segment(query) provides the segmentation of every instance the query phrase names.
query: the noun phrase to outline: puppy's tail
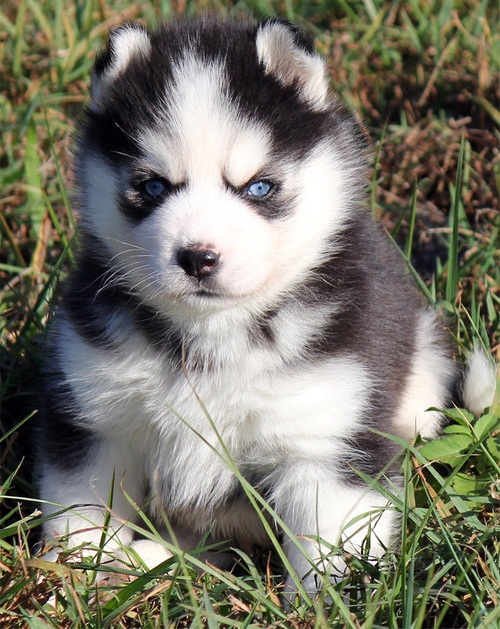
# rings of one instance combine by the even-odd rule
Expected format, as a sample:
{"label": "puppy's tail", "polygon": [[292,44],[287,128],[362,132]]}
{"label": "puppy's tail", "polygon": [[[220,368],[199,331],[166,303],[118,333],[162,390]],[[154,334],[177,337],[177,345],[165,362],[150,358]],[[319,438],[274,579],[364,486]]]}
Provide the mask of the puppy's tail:
{"label": "puppy's tail", "polygon": [[470,355],[464,370],[462,381],[461,394],[463,406],[477,417],[481,415],[486,408],[493,407],[495,402],[495,396],[497,385],[497,379],[498,367],[477,343],[473,349]]}

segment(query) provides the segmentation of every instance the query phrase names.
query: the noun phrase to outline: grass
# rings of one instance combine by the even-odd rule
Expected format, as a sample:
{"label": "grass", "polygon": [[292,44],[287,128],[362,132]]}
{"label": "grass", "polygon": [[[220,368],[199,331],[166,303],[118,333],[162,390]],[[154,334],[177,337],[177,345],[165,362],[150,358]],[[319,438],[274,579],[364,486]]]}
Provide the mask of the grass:
{"label": "grass", "polygon": [[[70,201],[71,175],[71,134],[74,119],[85,101],[92,58],[109,27],[130,19],[143,19],[151,24],[162,18],[211,8],[224,13],[230,3],[186,0],[160,0],[135,6],[122,0],[76,1],[21,0],[1,5],[0,20],[1,133],[0,166],[2,399],[0,555],[0,625],[7,627],[293,627],[491,627],[500,625],[500,515],[500,425],[498,404],[478,421],[462,410],[450,409],[450,425],[438,441],[408,446],[402,465],[406,480],[404,493],[391,496],[402,522],[399,549],[386,555],[377,567],[350,557],[350,573],[336,589],[326,585],[317,600],[298,602],[295,609],[285,610],[279,600],[279,581],[272,562],[259,565],[242,554],[237,575],[201,566],[195,556],[180,555],[169,572],[132,570],[133,581],[102,588],[96,599],[95,567],[90,560],[78,569],[46,563],[35,551],[40,519],[32,477],[31,436],[36,415],[37,367],[43,352],[41,339],[54,302],[57,284],[71,263],[75,222]],[[425,0],[338,0],[250,0],[231,2],[236,12],[252,11],[258,18],[277,13],[304,25],[314,34],[320,51],[328,60],[334,86],[358,116],[372,142],[375,162],[370,192],[371,207],[399,244],[428,300],[443,312],[456,343],[459,360],[476,339],[499,358],[500,286],[498,182],[500,178],[497,84],[500,40],[494,3],[467,0],[432,3]],[[157,535],[143,518],[140,522],[146,536]],[[55,607],[46,602],[54,595]]]}

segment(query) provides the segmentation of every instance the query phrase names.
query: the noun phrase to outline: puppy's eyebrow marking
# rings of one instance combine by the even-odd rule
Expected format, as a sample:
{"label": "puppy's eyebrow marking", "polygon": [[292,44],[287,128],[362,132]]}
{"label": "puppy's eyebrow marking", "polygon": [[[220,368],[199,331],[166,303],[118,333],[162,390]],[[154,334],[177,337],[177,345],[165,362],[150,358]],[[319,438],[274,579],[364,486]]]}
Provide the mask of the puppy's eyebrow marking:
{"label": "puppy's eyebrow marking", "polygon": [[270,153],[270,133],[262,126],[257,126],[251,124],[242,130],[235,129],[234,138],[229,145],[223,169],[225,179],[231,182],[232,185],[237,188],[244,185],[260,173],[268,169],[268,157]]}

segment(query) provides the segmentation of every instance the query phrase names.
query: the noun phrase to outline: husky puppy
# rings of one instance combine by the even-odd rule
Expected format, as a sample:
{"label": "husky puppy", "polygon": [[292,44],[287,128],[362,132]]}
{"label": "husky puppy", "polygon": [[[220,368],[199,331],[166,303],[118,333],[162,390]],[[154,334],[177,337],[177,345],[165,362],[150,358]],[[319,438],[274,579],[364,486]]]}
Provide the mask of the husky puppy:
{"label": "husky puppy", "polygon": [[[293,25],[272,19],[256,25],[251,20],[225,21],[207,18],[169,23],[150,33],[140,25],[126,25],[111,32],[108,45],[95,64],[90,101],[80,129],[76,153],[77,202],[81,217],[79,261],[69,280],[50,335],[40,443],[41,491],[45,514],[60,513],[45,524],[46,540],[69,534],[69,548],[99,544],[108,509],[108,551],[133,546],[147,565],[155,565],[170,555],[161,544],[134,538],[131,527],[138,506],[146,507],[159,526],[167,519],[179,545],[192,550],[209,530],[213,539],[246,549],[269,544],[261,518],[247,498],[234,467],[268,501],[288,531],[301,540],[294,543],[283,533],[288,560],[309,592],[317,588],[312,565],[322,563],[329,550],[317,538],[362,555],[369,532],[369,555],[379,557],[390,543],[396,519],[386,500],[365,478],[397,487],[397,446],[381,432],[409,439],[417,433],[430,438],[440,430],[440,414],[426,409],[450,404],[457,373],[434,316],[424,309],[400,258],[364,206],[366,165],[363,145],[353,119],[329,91],[325,65],[308,41]],[[331,558],[330,570],[342,570],[342,564]]]}

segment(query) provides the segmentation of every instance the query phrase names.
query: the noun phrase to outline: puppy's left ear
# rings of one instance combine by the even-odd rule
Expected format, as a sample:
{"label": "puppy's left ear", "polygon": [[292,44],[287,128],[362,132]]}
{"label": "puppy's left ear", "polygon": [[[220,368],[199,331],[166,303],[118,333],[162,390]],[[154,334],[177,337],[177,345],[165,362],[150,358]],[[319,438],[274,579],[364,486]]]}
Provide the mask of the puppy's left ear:
{"label": "puppy's left ear", "polygon": [[140,24],[129,23],[110,31],[106,47],[96,59],[92,76],[91,89],[91,107],[98,109],[102,98],[106,93],[113,82],[127,67],[133,59],[140,57],[147,58],[151,55],[151,44],[148,31]]}
{"label": "puppy's left ear", "polygon": [[314,108],[320,110],[324,108],[328,93],[328,84],[325,65],[321,57],[316,53],[312,44],[305,38],[297,27],[288,22],[275,19],[270,19],[260,24],[256,36],[256,44],[258,59],[264,65],[266,73],[272,75],[284,86],[297,86],[300,97]]}

